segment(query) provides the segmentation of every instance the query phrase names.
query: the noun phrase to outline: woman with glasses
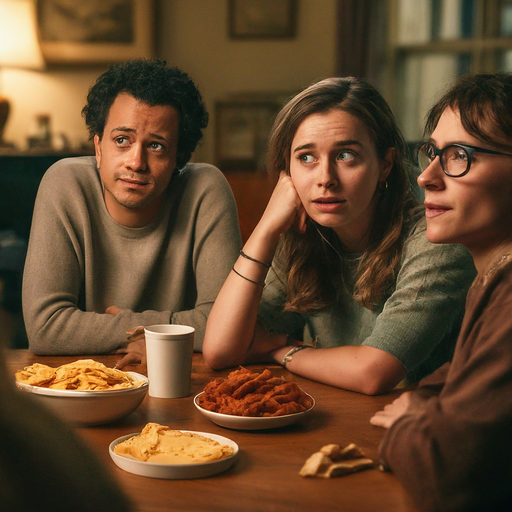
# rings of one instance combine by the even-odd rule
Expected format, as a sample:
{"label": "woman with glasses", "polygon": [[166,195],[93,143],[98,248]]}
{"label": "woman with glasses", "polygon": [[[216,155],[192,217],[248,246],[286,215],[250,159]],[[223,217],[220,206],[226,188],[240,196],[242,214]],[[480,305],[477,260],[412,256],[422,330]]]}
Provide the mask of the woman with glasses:
{"label": "woman with glasses", "polygon": [[411,190],[405,143],[387,103],[372,86],[362,80],[353,78],[330,78],[311,85],[288,102],[276,118],[269,142],[269,171],[277,184],[263,216],[241,252],[211,311],[203,346],[204,359],[213,369],[253,362],[275,362],[300,375],[331,385],[369,394],[385,393],[406,378],[415,381],[436,369],[451,356],[462,316],[466,292],[474,276],[474,268],[468,253],[462,247],[433,245],[426,240],[423,211],[419,211]]}
{"label": "woman with glasses", "polygon": [[422,381],[415,393],[406,392],[371,419],[373,424],[388,428],[381,449],[382,463],[394,471],[414,496],[421,510],[452,511],[512,510],[512,130],[512,74],[470,76],[460,79],[430,111],[426,127],[429,141],[419,148],[418,159],[422,172],[417,181],[424,188],[428,239],[434,243],[453,243],[465,245],[473,257],[478,274],[468,293],[464,319],[452,362]]}

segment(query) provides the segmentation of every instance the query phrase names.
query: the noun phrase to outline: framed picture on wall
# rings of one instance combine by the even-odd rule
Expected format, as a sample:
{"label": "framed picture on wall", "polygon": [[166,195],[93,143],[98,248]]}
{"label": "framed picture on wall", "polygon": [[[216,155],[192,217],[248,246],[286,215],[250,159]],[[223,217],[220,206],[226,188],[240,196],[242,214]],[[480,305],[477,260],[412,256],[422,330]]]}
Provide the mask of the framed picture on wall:
{"label": "framed picture on wall", "polygon": [[271,38],[291,38],[295,36],[296,30],[297,8],[297,0],[229,0],[229,33],[231,38],[238,39]]}
{"label": "framed picture on wall", "polygon": [[247,170],[254,171],[263,170],[266,164],[267,139],[276,115],[289,94],[246,94],[242,93],[228,98],[216,101],[215,108],[216,164],[222,170]]}
{"label": "framed picture on wall", "polygon": [[37,5],[39,28],[42,50],[47,63],[92,64],[120,62],[130,58],[149,57],[154,56],[154,0],[89,0],[85,1],[67,0],[38,0]]}

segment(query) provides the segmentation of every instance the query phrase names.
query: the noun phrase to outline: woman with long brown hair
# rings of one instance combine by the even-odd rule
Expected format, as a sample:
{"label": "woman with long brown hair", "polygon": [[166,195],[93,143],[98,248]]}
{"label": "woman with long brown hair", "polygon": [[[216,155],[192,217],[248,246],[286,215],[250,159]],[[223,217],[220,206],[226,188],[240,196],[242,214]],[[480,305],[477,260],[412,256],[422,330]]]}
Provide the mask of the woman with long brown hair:
{"label": "woman with long brown hair", "polygon": [[203,349],[204,359],[213,369],[253,362],[274,361],[303,376],[332,385],[368,394],[386,392],[405,378],[416,380],[429,373],[449,359],[460,325],[466,292],[474,275],[474,268],[466,251],[459,247],[434,246],[426,240],[424,219],[412,192],[405,142],[387,103],[369,83],[355,78],[329,78],[311,85],[288,102],[276,118],[269,142],[269,171],[277,183],[263,216],[241,252],[216,301],[209,318]]}

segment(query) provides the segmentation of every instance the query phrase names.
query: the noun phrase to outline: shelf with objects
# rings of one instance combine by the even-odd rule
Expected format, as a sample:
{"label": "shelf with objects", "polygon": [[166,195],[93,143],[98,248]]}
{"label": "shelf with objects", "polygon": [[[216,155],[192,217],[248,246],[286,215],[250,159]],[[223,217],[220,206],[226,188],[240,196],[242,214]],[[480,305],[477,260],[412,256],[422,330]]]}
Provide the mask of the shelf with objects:
{"label": "shelf with objects", "polygon": [[512,0],[403,0],[388,0],[388,28],[386,56],[386,65],[382,80],[382,89],[397,116],[398,121],[408,142],[421,139],[425,114],[445,88],[456,77],[468,73],[512,71]]}

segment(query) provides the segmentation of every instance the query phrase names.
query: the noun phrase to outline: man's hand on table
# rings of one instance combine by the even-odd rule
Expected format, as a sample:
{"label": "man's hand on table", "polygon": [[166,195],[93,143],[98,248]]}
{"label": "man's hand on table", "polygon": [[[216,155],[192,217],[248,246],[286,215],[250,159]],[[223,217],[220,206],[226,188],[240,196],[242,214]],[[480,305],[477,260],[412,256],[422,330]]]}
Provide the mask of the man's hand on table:
{"label": "man's hand on table", "polygon": [[[122,369],[129,365],[136,365],[141,364],[143,371],[147,370],[146,350],[145,341],[144,326],[137,326],[125,332],[128,336],[126,345],[117,350],[116,353],[125,355],[116,364],[116,369]],[[118,307],[114,305],[109,307],[105,311],[105,313],[115,316],[122,310]]]}
{"label": "man's hand on table", "polygon": [[139,326],[127,331],[128,337],[128,341],[126,345],[115,352],[118,354],[124,354],[124,357],[116,363],[116,368],[121,369],[129,365],[141,365],[144,371],[147,369],[146,348],[144,329],[144,326]]}

